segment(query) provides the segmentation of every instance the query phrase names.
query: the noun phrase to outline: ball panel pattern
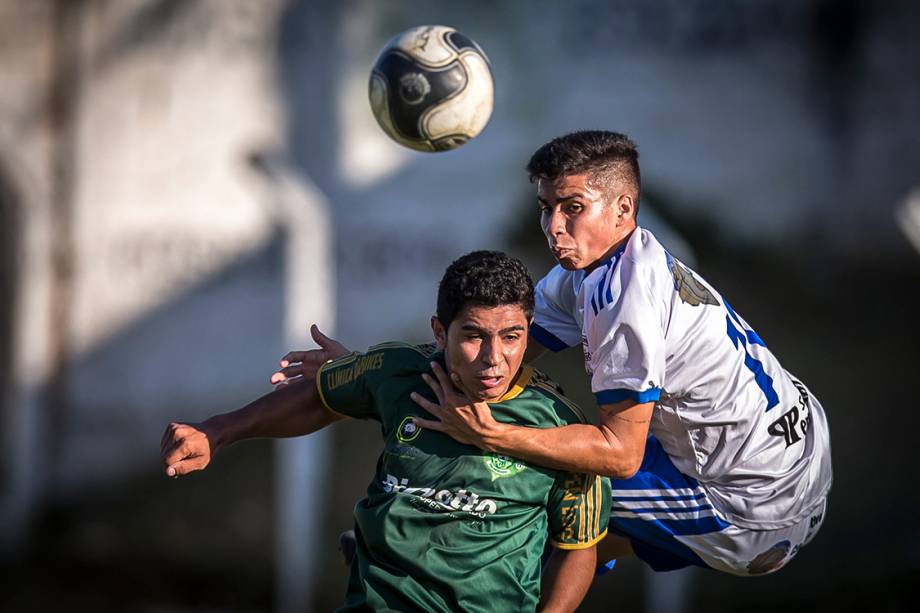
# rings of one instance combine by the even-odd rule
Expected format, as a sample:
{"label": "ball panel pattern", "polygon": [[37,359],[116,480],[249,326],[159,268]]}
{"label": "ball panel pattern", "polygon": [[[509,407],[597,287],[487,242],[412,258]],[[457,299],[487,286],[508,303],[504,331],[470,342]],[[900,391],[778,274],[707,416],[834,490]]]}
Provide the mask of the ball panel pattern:
{"label": "ball panel pattern", "polygon": [[387,106],[392,124],[401,135],[409,139],[427,139],[430,135],[422,133],[420,119],[427,110],[437,106],[463,90],[467,83],[467,77],[463,65],[457,60],[444,67],[433,69],[424,68],[400,51],[391,49],[381,60],[373,74],[385,80],[387,87]]}
{"label": "ball panel pattern", "polygon": [[476,43],[466,36],[446,26],[423,26],[408,30],[394,37],[379,54],[369,81],[369,96],[372,109],[382,129],[398,143],[420,151],[442,151],[455,148],[475,137],[487,125],[492,109],[494,88],[488,59]]}
{"label": "ball panel pattern", "polygon": [[492,112],[493,96],[493,87],[488,66],[478,54],[464,53],[458,62],[465,67],[465,73],[469,74],[468,85],[457,92],[450,104],[442,104],[430,107],[421,119],[423,132],[431,139],[436,140],[452,134],[461,135],[469,138],[478,134],[486,125]]}

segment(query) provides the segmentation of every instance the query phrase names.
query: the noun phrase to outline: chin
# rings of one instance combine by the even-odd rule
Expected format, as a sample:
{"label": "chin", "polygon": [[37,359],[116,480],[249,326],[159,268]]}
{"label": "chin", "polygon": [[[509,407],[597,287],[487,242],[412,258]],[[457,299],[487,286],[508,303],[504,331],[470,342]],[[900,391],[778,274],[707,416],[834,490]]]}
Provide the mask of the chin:
{"label": "chin", "polygon": [[571,258],[565,258],[557,260],[557,261],[562,268],[566,270],[577,270],[581,268],[578,261]]}
{"label": "chin", "polygon": [[477,402],[494,402],[503,396],[504,396],[507,391],[507,388],[498,390],[492,389],[484,390],[480,391],[477,395],[477,399],[474,400]]}

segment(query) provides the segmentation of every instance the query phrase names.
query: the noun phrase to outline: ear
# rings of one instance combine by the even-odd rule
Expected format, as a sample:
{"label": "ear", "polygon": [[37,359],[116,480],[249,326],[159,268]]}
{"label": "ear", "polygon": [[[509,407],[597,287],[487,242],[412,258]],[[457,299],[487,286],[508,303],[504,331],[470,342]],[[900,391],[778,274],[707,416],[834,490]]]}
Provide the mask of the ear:
{"label": "ear", "polygon": [[442,350],[446,348],[447,335],[446,330],[436,315],[431,316],[431,328],[438,348]]}
{"label": "ear", "polygon": [[623,220],[635,219],[635,205],[633,197],[629,194],[624,193],[619,196],[616,203],[616,207],[618,219]]}

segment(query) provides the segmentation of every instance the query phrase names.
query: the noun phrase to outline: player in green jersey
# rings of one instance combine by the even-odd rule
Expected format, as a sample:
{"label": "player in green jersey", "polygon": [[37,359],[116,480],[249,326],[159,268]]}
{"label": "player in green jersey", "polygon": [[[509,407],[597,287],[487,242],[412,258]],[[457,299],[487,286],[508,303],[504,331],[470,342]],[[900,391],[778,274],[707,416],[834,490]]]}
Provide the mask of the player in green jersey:
{"label": "player in green jersey", "polygon": [[[457,260],[447,270],[439,288],[437,314],[431,320],[437,346],[417,347],[400,343],[380,344],[363,353],[344,354],[344,347],[311,330],[321,349],[289,355],[284,386],[239,410],[195,424],[172,423],[164,434],[161,451],[166,474],[173,477],[204,468],[219,448],[234,441],[259,436],[293,436],[307,434],[347,417],[380,421],[385,445],[366,496],[355,508],[356,553],[352,563],[344,611],[368,610],[479,611],[571,611],[580,603],[594,575],[595,544],[605,536],[610,494],[607,479],[541,468],[464,445],[440,433],[419,428],[414,420],[420,410],[411,397],[421,395],[433,399],[429,386],[432,361],[456,375],[470,394],[489,405],[496,420],[540,429],[587,421],[542,374],[522,364],[533,307],[533,283],[521,262],[497,252],[474,252]],[[541,558],[547,536],[554,550],[541,572]]]}

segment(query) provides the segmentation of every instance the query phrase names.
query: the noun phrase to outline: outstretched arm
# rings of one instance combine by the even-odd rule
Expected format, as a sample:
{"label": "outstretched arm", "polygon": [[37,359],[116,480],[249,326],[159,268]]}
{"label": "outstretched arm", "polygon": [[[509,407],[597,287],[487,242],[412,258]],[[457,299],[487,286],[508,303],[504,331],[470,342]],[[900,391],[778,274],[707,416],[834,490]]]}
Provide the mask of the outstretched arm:
{"label": "outstretched arm", "polygon": [[554,549],[543,570],[541,581],[541,598],[539,611],[546,613],[569,612],[575,611],[584,598],[594,577],[596,564],[596,547],[591,547],[584,549],[566,550]]}
{"label": "outstretched arm", "polygon": [[161,456],[166,476],[175,477],[205,468],[220,449],[237,441],[253,438],[285,438],[309,434],[346,417],[331,411],[323,405],[318,395],[314,381],[305,381],[284,386],[235,411],[214,416],[200,423],[172,422],[166,429],[161,442]]}
{"label": "outstretched arm", "polygon": [[316,374],[320,366],[327,361],[348,353],[344,346],[324,334],[313,324],[311,334],[320,349],[290,352],[281,361],[281,369],[272,375],[271,382],[278,385],[276,390],[233,412],[214,416],[200,423],[171,422],[161,438],[161,457],[166,475],[173,477],[204,469],[219,450],[225,446],[240,440],[263,437],[278,438],[300,436],[314,432],[344,417],[327,409],[319,397],[315,382]]}
{"label": "outstretched arm", "polygon": [[433,363],[432,368],[436,378],[426,377],[438,399],[437,405],[414,393],[413,400],[438,420],[415,419],[421,427],[444,432],[460,442],[550,468],[609,476],[615,478],[630,478],[641,466],[654,402],[639,403],[629,400],[599,406],[599,425],[578,424],[546,429],[537,429],[496,422],[487,403],[472,403],[467,394],[459,390],[459,378],[451,380],[440,366]]}

